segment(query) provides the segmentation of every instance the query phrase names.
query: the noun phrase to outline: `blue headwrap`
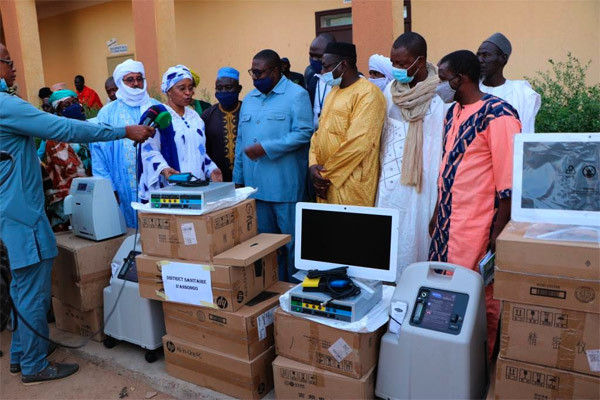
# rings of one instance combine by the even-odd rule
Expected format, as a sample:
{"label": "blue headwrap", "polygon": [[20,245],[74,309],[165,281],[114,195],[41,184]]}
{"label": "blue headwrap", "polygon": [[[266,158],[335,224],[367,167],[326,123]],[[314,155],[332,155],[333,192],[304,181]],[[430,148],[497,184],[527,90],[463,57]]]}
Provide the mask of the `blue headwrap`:
{"label": "blue headwrap", "polygon": [[226,77],[234,79],[239,81],[239,71],[231,67],[223,67],[218,70],[217,77],[217,79],[224,77]]}
{"label": "blue headwrap", "polygon": [[177,65],[169,68],[163,75],[162,80],[161,89],[163,93],[167,93],[169,89],[177,83],[182,80],[186,78],[194,81],[193,77],[190,71],[186,66],[182,65]]}
{"label": "blue headwrap", "polygon": [[[180,168],[177,149],[174,140],[175,133],[172,124],[170,124],[165,128],[159,130],[160,134],[161,154],[170,167],[178,171],[180,170]],[[141,152],[138,152],[138,163],[137,176],[139,182],[143,167],[141,159]],[[168,112],[164,105],[160,104],[152,106],[152,108],[160,113],[161,112]],[[141,116],[139,124],[142,125],[149,111],[147,109]]]}

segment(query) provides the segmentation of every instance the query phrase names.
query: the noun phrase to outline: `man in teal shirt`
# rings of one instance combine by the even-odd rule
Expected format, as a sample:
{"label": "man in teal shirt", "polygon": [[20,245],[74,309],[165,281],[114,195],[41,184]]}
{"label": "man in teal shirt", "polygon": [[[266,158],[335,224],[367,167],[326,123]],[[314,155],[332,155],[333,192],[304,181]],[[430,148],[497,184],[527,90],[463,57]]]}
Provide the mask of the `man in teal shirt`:
{"label": "man in teal shirt", "polygon": [[280,258],[279,267],[279,280],[291,282],[294,271],[294,250],[295,206],[296,202],[305,200],[307,196],[308,149],[313,131],[312,110],[308,92],[304,89],[288,80],[281,72],[281,61],[279,55],[272,50],[263,50],[255,55],[250,72],[255,88],[244,99],[240,112],[233,179],[236,184],[255,187],[259,190],[255,195],[257,207],[258,229],[260,233],[282,233],[292,235],[292,240],[286,247],[286,255]]}
{"label": "man in teal shirt", "polygon": [[[14,170],[3,185],[0,195],[0,237],[7,247],[12,276],[10,291],[14,304],[24,318],[40,333],[47,337],[49,333],[46,317],[51,297],[51,271],[53,260],[57,253],[55,238],[44,210],[44,198],[39,159],[36,152],[34,137],[65,142],[84,142],[113,140],[127,137],[136,141],[143,141],[155,132],[153,128],[142,126],[129,126],[122,128],[113,128],[106,125],[98,125],[76,120],[58,117],[41,111],[17,97],[8,94],[8,88],[14,84],[15,73],[8,49],[0,42],[0,150],[11,154],[15,161]],[[66,377],[78,371],[77,364],[49,363],[46,358],[48,342],[38,337],[20,321],[16,330],[12,333],[10,370],[13,375],[22,372],[22,383],[34,384]],[[6,161],[0,164],[0,179],[6,177],[9,167]]]}

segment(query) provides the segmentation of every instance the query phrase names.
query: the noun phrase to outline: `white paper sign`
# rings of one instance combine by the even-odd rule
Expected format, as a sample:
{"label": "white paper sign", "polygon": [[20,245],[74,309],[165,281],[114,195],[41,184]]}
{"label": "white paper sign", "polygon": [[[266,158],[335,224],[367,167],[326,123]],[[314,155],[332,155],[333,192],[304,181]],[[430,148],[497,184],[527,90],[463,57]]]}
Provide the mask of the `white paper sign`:
{"label": "white paper sign", "polygon": [[600,349],[597,349],[593,350],[586,350],[586,353],[588,360],[589,365],[592,372],[600,372]]}
{"label": "white paper sign", "polygon": [[270,325],[274,323],[274,313],[278,306],[276,306],[262,314],[257,317],[257,324],[259,341],[265,340],[267,334],[266,328]]}
{"label": "white paper sign", "polygon": [[351,347],[341,338],[339,338],[328,350],[339,363],[352,352]]}
{"label": "white paper sign", "polygon": [[111,53],[112,54],[116,54],[127,53],[128,51],[128,45],[124,44],[124,45],[113,44],[115,45],[110,46],[109,49]]}
{"label": "white paper sign", "polygon": [[408,307],[407,303],[399,301],[393,301],[391,304],[391,308],[389,329],[391,333],[398,334],[406,314],[407,308]]}
{"label": "white paper sign", "polygon": [[162,266],[162,276],[166,298],[170,301],[179,302],[189,304],[206,306],[213,303],[210,270],[201,265],[176,262],[171,262]]}
{"label": "white paper sign", "polygon": [[185,223],[181,225],[181,229],[183,237],[184,243],[186,245],[193,245],[197,244],[196,234],[195,231],[193,223]]}

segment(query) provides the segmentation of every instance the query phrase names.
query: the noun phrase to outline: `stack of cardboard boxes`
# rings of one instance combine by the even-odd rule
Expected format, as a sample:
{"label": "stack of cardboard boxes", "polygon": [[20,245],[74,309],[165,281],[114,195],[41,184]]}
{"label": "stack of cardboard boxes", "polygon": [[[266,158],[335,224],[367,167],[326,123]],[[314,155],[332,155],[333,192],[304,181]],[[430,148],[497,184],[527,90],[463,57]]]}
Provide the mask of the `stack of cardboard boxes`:
{"label": "stack of cardboard boxes", "polygon": [[359,333],[337,329],[277,309],[275,313],[275,338],[277,357],[273,363],[273,369],[275,384],[275,394],[277,399],[374,399],[375,371],[378,359],[380,339],[386,329],[385,325],[376,331],[369,333]]}
{"label": "stack of cardboard boxes", "polygon": [[76,236],[71,232],[56,233],[58,255],[54,261],[52,272],[52,302],[57,328],[84,336],[89,336],[95,332],[100,332],[91,338],[101,342],[104,337],[102,332],[103,324],[103,289],[109,284],[111,273],[111,265],[112,259],[127,235],[117,237],[98,242]]}
{"label": "stack of cardboard boxes", "polygon": [[[256,208],[254,200],[247,200],[232,207],[200,216],[139,213],[139,223],[143,254],[136,258],[141,297],[162,301],[167,334],[163,339],[167,373],[173,376],[239,398],[260,399],[273,388],[272,362],[275,357],[273,326],[273,313],[280,295],[292,286],[277,280],[277,249],[289,242],[289,235],[257,234]],[[212,301],[194,302],[195,291],[185,278],[165,274],[165,280],[175,280],[181,284],[174,288],[163,281],[163,267],[177,264],[185,271],[204,271],[207,288]],[[188,291],[184,298],[179,295]]]}
{"label": "stack of cardboard boxes", "polygon": [[527,234],[532,224],[510,222],[499,237],[497,243],[495,282],[495,297],[502,300],[500,355],[497,364],[495,394],[497,399],[521,398],[542,399],[567,398],[600,398],[600,246],[598,242],[540,240]]}

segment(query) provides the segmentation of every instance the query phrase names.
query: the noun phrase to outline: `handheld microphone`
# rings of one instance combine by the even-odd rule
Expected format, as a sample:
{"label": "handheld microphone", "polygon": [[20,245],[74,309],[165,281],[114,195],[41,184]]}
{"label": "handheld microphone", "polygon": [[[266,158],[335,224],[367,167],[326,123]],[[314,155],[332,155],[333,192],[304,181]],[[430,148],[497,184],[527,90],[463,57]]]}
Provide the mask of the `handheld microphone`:
{"label": "handheld microphone", "polygon": [[163,129],[169,126],[172,122],[172,118],[170,114],[163,105],[153,105],[144,113],[145,117],[142,122],[142,125],[149,126],[154,128]]}

